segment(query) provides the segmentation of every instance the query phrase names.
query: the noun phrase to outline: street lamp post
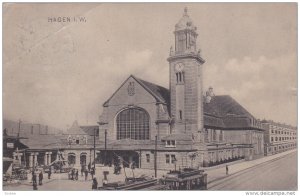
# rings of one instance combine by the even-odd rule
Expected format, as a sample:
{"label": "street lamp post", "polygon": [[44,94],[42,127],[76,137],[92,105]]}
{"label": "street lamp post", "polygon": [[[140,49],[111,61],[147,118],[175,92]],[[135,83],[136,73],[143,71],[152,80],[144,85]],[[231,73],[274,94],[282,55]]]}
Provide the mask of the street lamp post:
{"label": "street lamp post", "polygon": [[104,165],[106,165],[106,161],[107,151],[107,131],[105,128],[105,148],[104,161]]}
{"label": "street lamp post", "polygon": [[96,155],[95,156],[96,152],[96,140],[95,142],[96,136],[96,127],[94,130],[94,170],[95,168],[95,157]]}
{"label": "street lamp post", "polygon": [[157,178],[157,134],[155,137],[155,144],[154,159],[154,166],[155,174],[155,178]]}

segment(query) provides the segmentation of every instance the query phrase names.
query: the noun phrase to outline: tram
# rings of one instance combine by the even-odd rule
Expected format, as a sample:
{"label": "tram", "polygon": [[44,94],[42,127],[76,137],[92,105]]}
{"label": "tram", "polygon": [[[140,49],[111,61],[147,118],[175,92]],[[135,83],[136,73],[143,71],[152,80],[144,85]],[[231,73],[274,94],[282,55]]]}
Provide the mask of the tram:
{"label": "tram", "polygon": [[208,174],[204,173],[204,170],[200,170],[189,168],[185,168],[181,170],[173,170],[166,174],[166,176],[161,179],[160,180],[160,184],[165,185],[167,190],[207,190],[207,175]]}
{"label": "tram", "polygon": [[104,187],[99,187],[98,190],[207,190],[207,174],[202,170],[193,169],[189,168],[186,168],[181,170],[173,170],[168,173],[163,177],[158,180],[153,178],[146,177],[134,178],[128,178],[123,182],[119,182],[109,183],[102,186]]}

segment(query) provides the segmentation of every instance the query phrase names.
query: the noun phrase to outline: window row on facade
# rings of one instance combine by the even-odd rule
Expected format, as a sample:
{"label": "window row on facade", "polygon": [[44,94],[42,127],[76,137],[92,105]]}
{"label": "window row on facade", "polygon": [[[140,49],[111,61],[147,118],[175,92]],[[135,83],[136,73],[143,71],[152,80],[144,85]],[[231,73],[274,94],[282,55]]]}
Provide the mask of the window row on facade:
{"label": "window row on facade", "polygon": [[224,137],[223,130],[207,129],[205,129],[205,141],[208,142],[219,142],[224,141]]}
{"label": "window row on facade", "polygon": [[271,142],[278,141],[282,141],[295,140],[298,138],[296,137],[271,137]]}

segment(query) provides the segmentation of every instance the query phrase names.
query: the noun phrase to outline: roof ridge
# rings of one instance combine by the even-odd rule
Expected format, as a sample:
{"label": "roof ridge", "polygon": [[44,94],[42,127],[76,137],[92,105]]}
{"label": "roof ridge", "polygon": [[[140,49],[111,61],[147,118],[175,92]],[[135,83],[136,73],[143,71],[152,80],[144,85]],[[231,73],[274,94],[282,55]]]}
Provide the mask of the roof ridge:
{"label": "roof ridge", "polygon": [[130,76],[132,76],[136,79],[142,82],[144,82],[155,85],[159,87],[163,88],[167,90],[170,90],[168,89],[167,88],[160,85],[156,84],[155,83],[144,80],[132,75]]}
{"label": "roof ridge", "polygon": [[132,75],[131,76],[138,82],[148,91],[158,100],[163,103],[167,103],[167,100],[164,100],[164,97],[161,97],[156,94],[157,93],[153,91],[149,85],[151,85],[155,86],[159,88],[163,88],[163,89],[168,91],[170,90],[166,88],[156,84],[143,80]]}

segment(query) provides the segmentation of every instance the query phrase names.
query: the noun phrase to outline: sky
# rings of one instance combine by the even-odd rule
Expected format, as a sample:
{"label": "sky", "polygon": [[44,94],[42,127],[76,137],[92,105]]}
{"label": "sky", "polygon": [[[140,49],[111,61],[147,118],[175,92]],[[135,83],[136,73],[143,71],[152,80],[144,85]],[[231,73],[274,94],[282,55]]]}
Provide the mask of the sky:
{"label": "sky", "polygon": [[[131,74],[168,88],[169,68],[167,60],[170,48],[174,43],[174,35],[175,25],[182,16],[184,7],[188,7],[188,13],[197,29],[198,34],[197,45],[206,62],[203,66],[203,74],[204,90],[212,86],[216,95],[230,95],[257,118],[272,120],[297,126],[297,3],[133,3],[45,4],[28,4],[4,3],[3,11],[3,118],[28,122],[46,124],[63,129],[69,128],[75,119],[82,125],[97,124],[98,117],[102,111],[102,105]],[[65,17],[76,18],[76,22],[50,22],[49,18]],[[84,22],[79,22],[79,17],[84,18]]]}

